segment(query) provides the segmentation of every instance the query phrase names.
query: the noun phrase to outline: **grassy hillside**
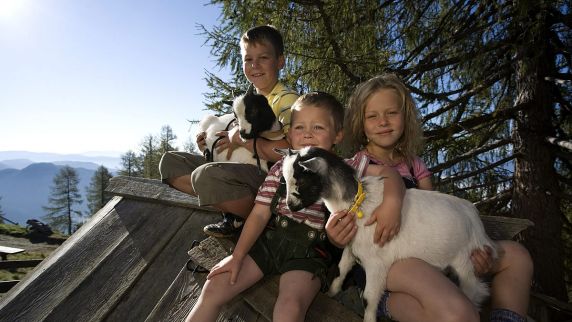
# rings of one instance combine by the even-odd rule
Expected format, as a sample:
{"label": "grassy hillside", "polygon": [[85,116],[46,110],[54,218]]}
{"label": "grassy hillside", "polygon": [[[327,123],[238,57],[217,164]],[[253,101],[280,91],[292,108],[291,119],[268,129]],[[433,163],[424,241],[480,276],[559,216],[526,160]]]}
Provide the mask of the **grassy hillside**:
{"label": "grassy hillside", "polygon": [[[0,224],[0,245],[4,246],[24,249],[24,252],[7,256],[8,260],[43,259],[59,247],[61,243],[66,240],[67,236],[64,236],[58,233],[47,236],[41,236],[29,232],[25,227],[7,224]],[[0,270],[0,281],[15,280],[20,280],[34,268],[20,268],[11,270]]]}

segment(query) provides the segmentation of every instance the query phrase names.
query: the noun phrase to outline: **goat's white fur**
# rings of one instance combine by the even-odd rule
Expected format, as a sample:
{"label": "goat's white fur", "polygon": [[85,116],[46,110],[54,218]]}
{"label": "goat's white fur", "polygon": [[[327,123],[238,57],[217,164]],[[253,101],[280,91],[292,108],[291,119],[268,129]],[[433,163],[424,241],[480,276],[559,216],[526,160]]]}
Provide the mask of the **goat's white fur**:
{"label": "goat's white fur", "polygon": [[[392,264],[398,260],[406,258],[419,258],[440,269],[444,269],[450,266],[458,275],[461,289],[477,307],[488,294],[488,286],[476,277],[470,257],[472,251],[489,246],[493,251],[493,257],[497,257],[497,249],[494,242],[487,236],[477,210],[469,201],[438,192],[414,189],[408,189],[403,200],[400,231],[393,239],[382,247],[374,246],[373,241],[375,225],[363,226],[374,210],[382,202],[383,192],[383,179],[378,177],[365,177],[362,182],[367,195],[361,206],[365,217],[357,220],[358,229],[355,237],[345,248],[339,264],[340,274],[333,282],[330,288],[329,295],[333,296],[339,292],[345,277],[355,263],[357,258],[366,273],[366,284],[363,296],[366,301],[364,321],[376,321],[376,308],[385,289],[387,273]],[[324,187],[321,195],[327,208],[333,213],[340,210],[349,209],[353,203],[353,198],[344,197],[344,188],[357,184],[355,179],[341,176],[329,167],[335,166],[322,158],[314,158],[300,163],[306,169],[323,176],[328,176],[329,187]],[[287,186],[287,198],[301,199],[290,194],[297,191],[295,185],[297,180],[291,177],[292,170],[287,168],[292,166],[295,159],[295,155],[285,157],[284,170]],[[308,149],[303,149],[299,155],[307,153]]]}
{"label": "goat's white fur", "polygon": [[[208,115],[200,121],[199,126],[200,131],[204,131],[206,135],[205,139],[206,145],[213,155],[213,161],[220,162],[236,162],[257,165],[257,162],[252,153],[247,149],[243,147],[240,147],[234,150],[230,159],[226,159],[227,149],[220,152],[213,148],[213,144],[219,138],[215,134],[221,131],[225,131],[227,125],[235,119],[234,114],[230,113],[231,114],[225,114],[219,117],[212,115]],[[241,129],[237,126],[231,126],[228,135],[231,137]],[[262,162],[261,167],[263,171],[267,172],[268,168],[266,162]]]}
{"label": "goat's white fur", "polygon": [[[199,123],[199,129],[206,133],[205,141],[207,147],[211,152],[213,156],[213,161],[220,162],[236,162],[257,165],[257,161],[252,152],[243,147],[239,147],[234,150],[230,159],[226,159],[227,149],[220,152],[213,148],[213,144],[218,138],[215,133],[227,130],[227,126],[230,124],[228,131],[228,136],[233,137],[238,132],[242,130],[247,133],[251,133],[256,124],[251,124],[245,119],[246,107],[243,101],[244,94],[235,99],[233,106],[235,113],[225,114],[218,117],[213,115],[206,115]],[[274,140],[282,139],[285,136],[281,132],[281,125],[277,120],[269,131],[275,133],[280,132],[280,136],[275,136],[267,138]],[[268,172],[268,163],[262,160],[260,163],[261,170]]]}

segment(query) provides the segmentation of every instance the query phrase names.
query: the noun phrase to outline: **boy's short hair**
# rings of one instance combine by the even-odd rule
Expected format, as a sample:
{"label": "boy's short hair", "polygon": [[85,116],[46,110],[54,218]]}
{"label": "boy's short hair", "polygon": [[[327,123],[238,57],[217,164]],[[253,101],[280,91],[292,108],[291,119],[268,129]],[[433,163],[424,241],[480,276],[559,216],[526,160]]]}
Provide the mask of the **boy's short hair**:
{"label": "boy's short hair", "polygon": [[245,44],[259,44],[264,41],[268,43],[273,47],[277,57],[278,57],[284,54],[284,48],[283,39],[281,34],[274,26],[270,25],[260,25],[252,28],[246,31],[242,36],[240,40],[241,47]]}
{"label": "boy's short hair", "polygon": [[305,94],[301,96],[296,100],[292,106],[292,111],[296,110],[298,106],[299,107],[305,105],[310,105],[318,107],[324,109],[329,112],[333,119],[334,123],[334,128],[337,133],[343,129],[344,119],[345,110],[343,106],[333,95],[324,92],[314,91]]}

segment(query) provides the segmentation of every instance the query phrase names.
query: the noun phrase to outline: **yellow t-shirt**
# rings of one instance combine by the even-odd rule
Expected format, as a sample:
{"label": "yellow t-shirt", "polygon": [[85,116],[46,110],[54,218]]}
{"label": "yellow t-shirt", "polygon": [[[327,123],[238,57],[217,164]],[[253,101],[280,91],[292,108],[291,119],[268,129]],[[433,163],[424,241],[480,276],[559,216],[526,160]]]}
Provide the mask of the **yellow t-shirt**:
{"label": "yellow t-shirt", "polygon": [[291,112],[290,108],[299,96],[296,92],[293,91],[286,88],[282,83],[278,82],[269,94],[265,96],[273,110],[274,113],[283,126],[283,130],[286,135],[290,126],[290,122]]}

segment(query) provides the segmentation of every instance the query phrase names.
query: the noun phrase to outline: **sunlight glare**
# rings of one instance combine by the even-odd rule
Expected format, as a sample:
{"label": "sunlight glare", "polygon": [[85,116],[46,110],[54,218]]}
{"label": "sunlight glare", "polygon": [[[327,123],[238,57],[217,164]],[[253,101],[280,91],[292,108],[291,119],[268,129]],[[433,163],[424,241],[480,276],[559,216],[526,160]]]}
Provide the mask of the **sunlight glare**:
{"label": "sunlight glare", "polygon": [[16,20],[21,14],[25,7],[28,0],[0,0],[0,21]]}

